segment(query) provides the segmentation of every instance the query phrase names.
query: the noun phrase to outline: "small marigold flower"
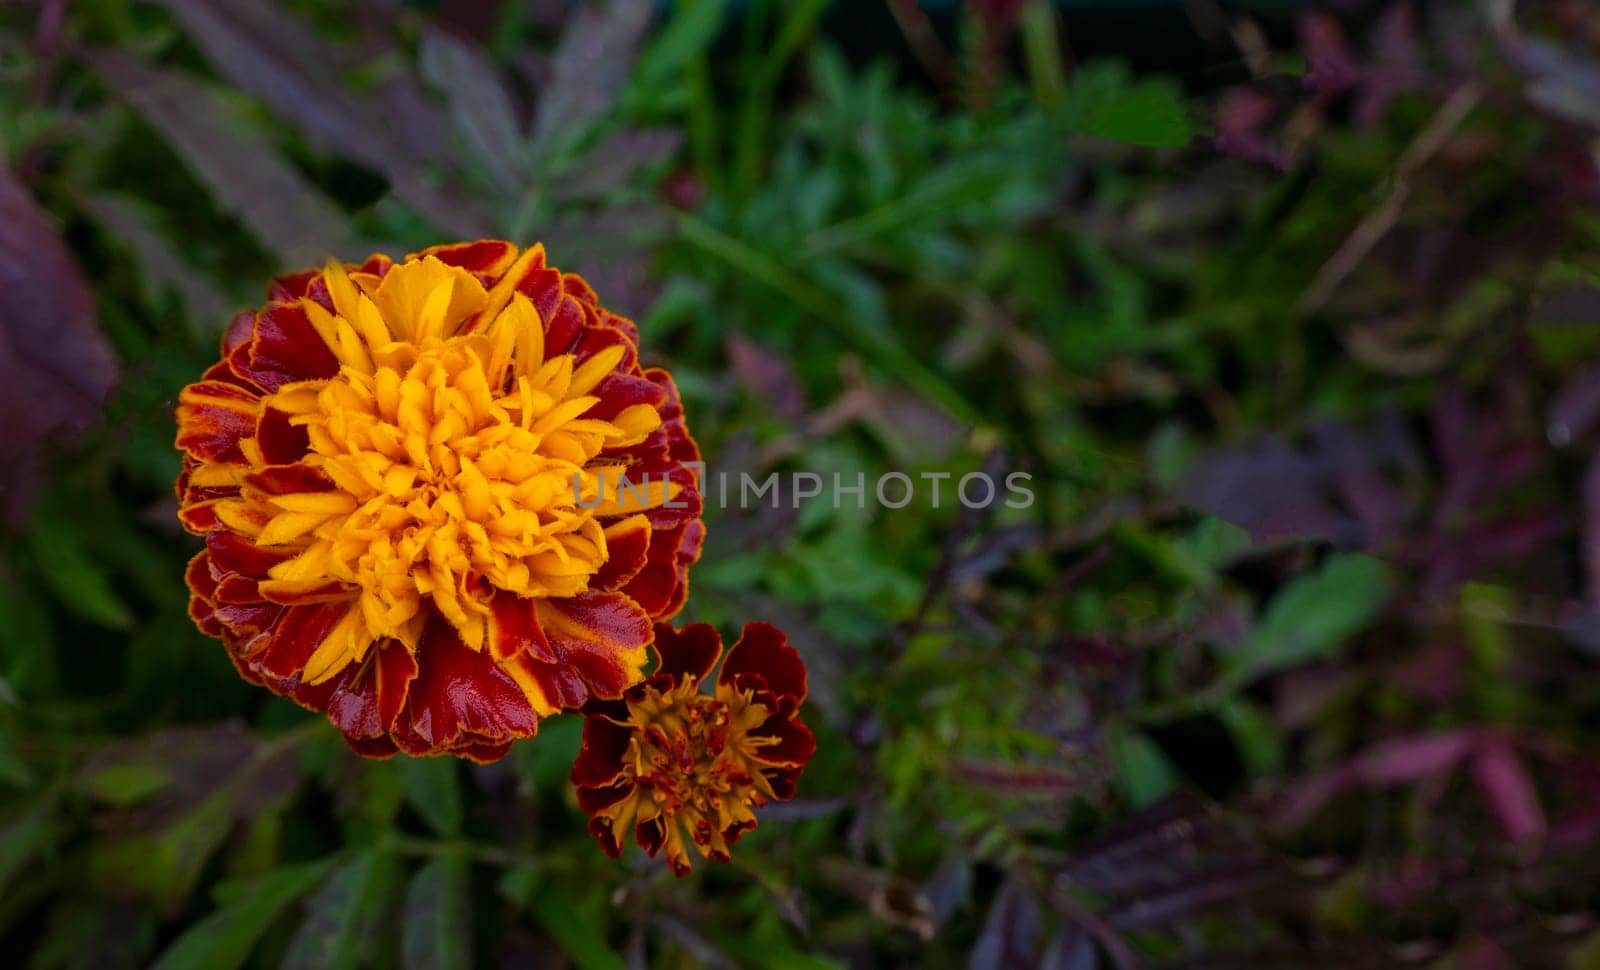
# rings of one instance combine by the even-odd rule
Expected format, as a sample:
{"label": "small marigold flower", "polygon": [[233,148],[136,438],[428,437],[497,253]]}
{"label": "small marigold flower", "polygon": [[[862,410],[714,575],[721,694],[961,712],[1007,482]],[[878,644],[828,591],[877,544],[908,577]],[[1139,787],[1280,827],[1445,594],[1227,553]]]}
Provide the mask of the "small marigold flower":
{"label": "small marigold flower", "polygon": [[546,266],[543,248],[481,241],[436,247],[394,263],[383,255],[279,278],[262,308],[236,316],[222,340],[222,359],[179,396],[177,445],[186,457],[177,487],[182,525],[206,541],[187,571],[193,619],[204,632],[222,639],[242,676],[327,715],[356,751],[369,755],[452,753],[492,761],[545,716],[595,698],[615,698],[642,677],[655,622],[679,611],[704,532],[693,462],[699,460],[668,373],[638,366],[636,327],[604,309],[583,279]]}
{"label": "small marigold flower", "polygon": [[[699,623],[676,630],[665,624],[658,625],[654,644],[661,662],[650,678],[628,689],[621,700],[593,700],[586,704],[583,743],[572,773],[580,807],[592,816],[589,828],[609,857],[618,858],[629,831],[651,858],[663,849],[674,871],[681,877],[692,869],[685,838],[706,858],[726,863],[730,846],[757,823],[753,810],[771,801],[792,798],[798,778],[815,749],[813,734],[796,716],[807,690],[805,666],[782,632],[767,623],[746,624],[739,640],[723,655],[721,639],[712,627]],[[712,694],[700,690],[721,659]]]}

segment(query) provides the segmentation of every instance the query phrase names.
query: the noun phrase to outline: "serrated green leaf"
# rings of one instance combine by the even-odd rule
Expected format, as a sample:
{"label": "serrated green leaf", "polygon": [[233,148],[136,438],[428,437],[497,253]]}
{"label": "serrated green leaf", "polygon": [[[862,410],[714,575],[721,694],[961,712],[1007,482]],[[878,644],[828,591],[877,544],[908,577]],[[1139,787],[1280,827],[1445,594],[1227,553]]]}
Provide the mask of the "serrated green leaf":
{"label": "serrated green leaf", "polygon": [[1283,743],[1270,716],[1256,706],[1235,700],[1220,707],[1216,713],[1227,728],[1247,768],[1254,774],[1265,774],[1282,770],[1284,756]]}
{"label": "serrated green leaf", "polygon": [[1113,736],[1111,755],[1118,775],[1131,803],[1136,809],[1151,804],[1175,789],[1180,781],[1177,771],[1166,754],[1148,735],[1138,731],[1127,731]]}
{"label": "serrated green leaf", "polygon": [[371,966],[385,912],[399,883],[400,867],[393,853],[373,848],[338,866],[310,901],[308,915],[294,936],[284,960],[284,966],[311,970]]}
{"label": "serrated green leaf", "polygon": [[115,841],[91,842],[89,863],[91,876],[97,884],[113,886],[153,896],[168,906],[179,906],[192,892],[206,864],[225,838],[233,823],[231,796],[223,790],[209,795],[175,823],[159,833],[135,835]]}
{"label": "serrated green leaf", "polygon": [[602,930],[603,922],[602,899],[591,894],[580,897],[560,886],[540,896],[534,904],[535,916],[582,970],[625,970],[625,963],[611,947]]}
{"label": "serrated green leaf", "polygon": [[704,54],[721,30],[729,5],[729,0],[689,0],[675,4],[674,16],[658,33],[639,58],[625,96],[627,106],[636,108],[658,96],[662,88],[671,84],[690,62]]}
{"label": "serrated green leaf", "polygon": [[285,907],[308,892],[324,879],[334,864],[333,859],[290,866],[267,873],[242,888],[232,900],[187,930],[164,952],[155,965],[156,970],[226,970],[244,965],[261,935]]}
{"label": "serrated green leaf", "polygon": [[86,539],[68,520],[42,515],[27,537],[32,553],[39,564],[41,577],[64,606],[86,619],[113,630],[127,630],[134,622],[133,613],[114,591],[109,571],[90,555]]}
{"label": "serrated green leaf", "polygon": [[1345,639],[1367,625],[1390,595],[1387,573],[1380,560],[1358,554],[1337,554],[1329,557],[1317,572],[1298,578],[1282,590],[1272,601],[1251,638],[1227,656],[1225,661],[1233,677],[1246,677],[1291,667],[1333,653]]}
{"label": "serrated green leaf", "polygon": [[120,807],[130,807],[146,800],[158,793],[170,783],[171,777],[167,769],[160,765],[149,763],[126,763],[111,765],[96,772],[84,779],[83,786],[89,795],[100,802]]}
{"label": "serrated green leaf", "polygon": [[460,833],[464,814],[459,785],[456,760],[448,758],[405,759],[400,765],[406,799],[435,832],[441,835],[455,835]]}
{"label": "serrated green leaf", "polygon": [[56,797],[51,795],[42,798],[0,831],[0,895],[20,869],[36,855],[53,845],[55,839],[57,815]]}
{"label": "serrated green leaf", "polygon": [[402,964],[408,970],[462,970],[473,965],[473,934],[469,885],[469,865],[464,853],[448,850],[436,856],[413,877],[405,897],[402,945]]}
{"label": "serrated green leaf", "polygon": [[[16,788],[23,789],[33,786],[35,780],[33,770],[17,755],[12,737],[6,734],[0,734],[0,780]],[[5,684],[0,679],[0,687]]]}
{"label": "serrated green leaf", "polygon": [[540,721],[537,743],[513,746],[514,763],[525,782],[538,790],[547,791],[564,789],[581,745],[584,718],[575,714],[562,714]]}

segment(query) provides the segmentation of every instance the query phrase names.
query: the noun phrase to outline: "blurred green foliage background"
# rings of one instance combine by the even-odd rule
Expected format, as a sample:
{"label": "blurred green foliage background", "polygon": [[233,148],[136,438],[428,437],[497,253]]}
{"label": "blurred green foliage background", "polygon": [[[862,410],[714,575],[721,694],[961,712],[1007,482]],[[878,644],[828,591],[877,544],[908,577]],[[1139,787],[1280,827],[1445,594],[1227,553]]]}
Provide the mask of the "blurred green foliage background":
{"label": "blurred green foliage background", "polygon": [[[299,0],[51,0],[0,6],[0,757],[0,947],[27,967],[908,966],[1597,966],[1600,468],[1589,460],[1600,423],[1600,21],[1583,3],[1346,2],[1322,7],[1214,2],[1062,12],[1043,0],[489,3]],[[172,401],[211,361],[230,313],[259,303],[273,273],[479,235],[538,242],[640,324],[647,360],[671,367],[713,473],[951,474],[937,509],[924,483],[904,510],[817,501],[713,510],[685,621],[779,623],[808,660],[819,749],[794,802],[770,806],[728,867],[705,865],[683,882],[647,859],[601,857],[566,784],[581,725],[560,716],[497,765],[355,758],[321,719],[247,685],[187,619],[182,569],[197,546],[175,523]],[[964,508],[950,484],[971,471],[1031,474],[1032,506]]]}

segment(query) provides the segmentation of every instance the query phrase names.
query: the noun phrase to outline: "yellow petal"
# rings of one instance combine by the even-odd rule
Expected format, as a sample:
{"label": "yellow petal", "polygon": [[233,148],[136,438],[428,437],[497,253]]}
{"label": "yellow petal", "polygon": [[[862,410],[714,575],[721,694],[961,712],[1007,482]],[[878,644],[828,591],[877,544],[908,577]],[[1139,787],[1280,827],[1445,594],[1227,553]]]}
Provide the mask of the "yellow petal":
{"label": "yellow petal", "polygon": [[272,496],[269,500],[274,506],[288,512],[313,513],[325,517],[346,514],[355,510],[357,504],[353,496],[337,491],[325,492],[298,492]]}
{"label": "yellow petal", "polygon": [[438,311],[434,332],[436,336],[450,336],[464,319],[480,311],[487,305],[488,295],[477,279],[464,269],[446,264],[431,255],[421,259],[398,264],[391,268],[373,296],[373,300],[392,334],[399,340],[418,340],[425,309],[430,298],[446,283],[450,284],[443,309]]}
{"label": "yellow petal", "polygon": [[623,345],[618,344],[606,348],[596,353],[575,370],[564,396],[570,398],[585,394],[599,383],[605,376],[613,371],[624,356],[626,349]]}
{"label": "yellow petal", "polygon": [[308,660],[302,674],[303,681],[314,685],[327,680],[336,675],[350,663],[364,655],[371,641],[365,636],[366,626],[359,609],[352,607],[316,649]]}
{"label": "yellow petal", "polygon": [[347,320],[354,320],[356,316],[358,292],[347,274],[343,265],[336,261],[330,260],[323,270],[322,277],[332,299],[336,313]]}
{"label": "yellow petal", "polygon": [[591,510],[596,517],[635,513],[658,507],[678,496],[683,489],[680,484],[658,478],[645,478],[635,481],[624,476],[619,478],[607,475],[600,503]]}

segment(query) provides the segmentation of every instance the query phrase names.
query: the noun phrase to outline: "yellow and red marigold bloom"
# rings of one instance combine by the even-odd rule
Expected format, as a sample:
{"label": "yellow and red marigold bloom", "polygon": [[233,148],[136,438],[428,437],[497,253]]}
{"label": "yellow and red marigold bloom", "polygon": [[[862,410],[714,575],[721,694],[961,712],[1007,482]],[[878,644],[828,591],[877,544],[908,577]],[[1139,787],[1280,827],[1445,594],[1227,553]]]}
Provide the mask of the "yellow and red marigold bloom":
{"label": "yellow and red marigold bloom", "polygon": [[222,639],[242,676],[326,714],[358,752],[370,755],[451,753],[492,761],[547,715],[598,698],[615,698],[642,678],[655,623],[679,611],[703,535],[694,443],[685,426],[675,385],[665,371],[640,369],[635,325],[605,310],[582,279],[546,266],[544,249],[481,241],[436,247],[395,262],[383,256],[279,278],[262,308],[236,316],[222,340],[222,359],[179,396],[177,445],[186,457],[177,487],[182,525],[206,541],[187,571],[193,618],[204,632]]}
{"label": "yellow and red marigold bloom", "polygon": [[[800,656],[777,628],[765,623],[751,623],[724,656],[721,639],[713,627],[698,623],[677,630],[666,624],[657,625],[655,645],[661,663],[648,679],[628,689],[621,700],[592,700],[586,704],[583,744],[571,775],[581,808],[592,815],[589,829],[609,856],[618,858],[629,832],[651,858],[663,849],[674,871],[682,877],[692,869],[686,842],[692,842],[702,857],[726,863],[730,846],[757,823],[754,810],[770,801],[791,799],[804,766],[815,750],[814,737],[796,714],[807,693],[807,673]],[[721,659],[711,694],[700,690]]]}

